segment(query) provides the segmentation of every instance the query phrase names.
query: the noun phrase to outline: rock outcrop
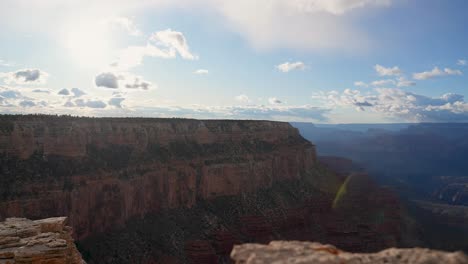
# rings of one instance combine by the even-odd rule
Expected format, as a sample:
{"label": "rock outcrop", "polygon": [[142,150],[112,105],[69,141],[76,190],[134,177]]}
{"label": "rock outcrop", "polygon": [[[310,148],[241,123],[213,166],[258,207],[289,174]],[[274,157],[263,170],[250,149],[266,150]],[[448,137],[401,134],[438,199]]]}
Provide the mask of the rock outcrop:
{"label": "rock outcrop", "polygon": [[[88,263],[190,263],[227,262],[233,245],[248,242],[268,242],[274,240],[311,240],[334,244],[346,250],[370,252],[397,245],[400,238],[400,207],[396,196],[374,184],[366,174],[349,174],[353,166],[341,166],[338,174],[317,161],[314,145],[306,140],[289,123],[262,121],[115,118],[86,118],[39,116],[0,116],[0,218],[18,216],[34,219],[67,215],[81,250]],[[336,162],[327,165],[332,168]]]}
{"label": "rock outcrop", "polygon": [[405,249],[401,249],[391,248],[377,253],[367,254],[351,253],[342,251],[333,246],[310,242],[286,241],[273,241],[267,245],[255,244],[247,244],[235,246],[231,254],[232,259],[238,264],[266,264],[275,263],[279,264],[294,263],[335,264],[340,264],[345,263],[354,264],[434,264],[438,263],[453,264],[464,264],[468,263],[468,256],[460,252],[451,253],[440,251],[419,248]]}
{"label": "rock outcrop", "polygon": [[5,264],[31,264],[35,263],[40,264],[85,264],[75,246],[72,236],[71,228],[65,225],[66,217],[57,217],[33,221],[25,218],[9,218],[5,221],[0,223],[0,263]]}

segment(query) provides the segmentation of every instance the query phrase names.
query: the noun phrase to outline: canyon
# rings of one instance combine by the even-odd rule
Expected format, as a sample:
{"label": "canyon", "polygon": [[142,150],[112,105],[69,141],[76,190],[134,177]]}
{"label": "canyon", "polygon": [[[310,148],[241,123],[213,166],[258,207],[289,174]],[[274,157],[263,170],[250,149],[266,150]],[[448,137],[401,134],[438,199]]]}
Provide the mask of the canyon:
{"label": "canyon", "polygon": [[[300,135],[297,129],[285,122],[257,121],[130,118],[87,118],[33,115],[29,116],[0,116],[0,163],[1,167],[0,218],[21,217],[36,219],[58,216],[67,216],[79,248],[88,263],[228,263],[232,245],[247,242],[268,242],[275,239],[310,240],[334,244],[345,250],[367,252],[376,251],[403,243],[407,232],[402,216],[403,212],[396,195],[388,189],[378,186],[362,171],[349,171],[353,166],[340,159],[327,158],[327,164],[322,164],[317,157],[315,146]],[[337,172],[333,171],[334,164],[345,164]]]}

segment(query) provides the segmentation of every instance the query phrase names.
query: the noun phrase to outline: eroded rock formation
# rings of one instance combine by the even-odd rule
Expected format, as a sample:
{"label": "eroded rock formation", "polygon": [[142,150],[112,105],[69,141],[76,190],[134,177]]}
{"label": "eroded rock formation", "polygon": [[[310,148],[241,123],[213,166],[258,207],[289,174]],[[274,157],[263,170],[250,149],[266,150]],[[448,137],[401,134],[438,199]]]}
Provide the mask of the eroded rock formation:
{"label": "eroded rock formation", "polygon": [[78,239],[86,238],[90,233],[101,232],[123,226],[128,219],[167,209],[183,207],[190,208],[198,201],[229,195],[236,195],[271,186],[274,182],[298,179],[315,165],[315,147],[299,135],[298,131],[287,123],[260,121],[208,121],[169,119],[107,119],[52,117],[26,117],[4,116],[0,127],[0,160],[2,170],[0,180],[3,187],[0,191],[0,217],[23,216],[30,218],[39,218],[62,215],[68,215]]}
{"label": "eroded rock formation", "polygon": [[51,218],[33,221],[25,218],[9,218],[5,221],[0,223],[0,263],[7,264],[25,264],[36,263],[59,264],[85,264],[75,246],[72,236],[71,228],[65,225],[66,217]]}
{"label": "eroded rock formation", "polygon": [[396,196],[377,186],[364,174],[350,174],[344,165],[337,174],[316,160],[315,147],[287,123],[263,121],[246,121],[165,119],[83,118],[40,116],[0,116],[0,186],[6,186],[0,190],[0,217],[22,216],[35,219],[63,215],[68,216],[85,259],[90,263],[188,263],[227,262],[233,245],[248,242],[268,242],[274,240],[311,240],[334,244],[346,250],[369,252],[396,245],[400,238],[400,207]]}
{"label": "eroded rock formation", "polygon": [[334,264],[340,264],[345,263],[354,264],[434,264],[438,263],[453,264],[464,264],[468,263],[468,256],[460,252],[451,253],[433,250],[417,248],[409,249],[401,249],[391,248],[377,253],[367,254],[351,253],[342,251],[333,246],[310,242],[286,241],[273,241],[267,245],[255,244],[247,244],[235,246],[231,254],[232,259],[238,264],[267,264],[274,263],[278,264],[295,263]]}

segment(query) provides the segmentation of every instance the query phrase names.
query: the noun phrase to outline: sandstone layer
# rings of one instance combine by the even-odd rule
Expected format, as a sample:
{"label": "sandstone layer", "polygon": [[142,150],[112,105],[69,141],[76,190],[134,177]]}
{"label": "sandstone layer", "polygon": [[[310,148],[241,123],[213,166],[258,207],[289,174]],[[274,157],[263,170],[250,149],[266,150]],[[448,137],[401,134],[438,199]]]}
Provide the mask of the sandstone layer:
{"label": "sandstone layer", "polygon": [[105,119],[39,116],[2,116],[0,131],[0,144],[1,182],[0,199],[0,217],[22,216],[34,219],[62,215],[67,215],[78,239],[86,238],[89,234],[122,227],[128,219],[167,209],[183,207],[190,208],[198,201],[229,195],[236,195],[271,186],[274,182],[298,179],[316,164],[314,146],[300,136],[297,130],[287,123],[260,121],[213,121],[170,119]]}
{"label": "sandstone layer", "polygon": [[71,233],[71,228],[65,225],[66,217],[51,218],[33,221],[25,218],[9,218],[5,221],[0,223],[0,263],[7,264],[85,264],[75,246]]}
{"label": "sandstone layer", "polygon": [[231,254],[232,259],[238,264],[271,264],[269,263],[282,264],[293,263],[298,264],[305,263],[316,264],[340,264],[344,263],[351,264],[436,264],[440,263],[451,264],[464,264],[468,263],[468,256],[460,252],[451,253],[447,252],[419,248],[405,249],[397,249],[395,248],[387,249],[377,253],[367,254],[351,253],[342,251],[333,246],[310,242],[286,241],[273,241],[267,245],[255,244],[247,244],[235,246]]}
{"label": "sandstone layer", "polygon": [[248,242],[268,242],[274,240],[310,240],[334,244],[348,251],[370,252],[397,245],[401,239],[401,210],[397,197],[391,192],[376,185],[363,173],[351,173],[352,166],[340,166],[338,174],[328,168],[344,162],[332,162],[326,166],[317,161],[314,145],[305,139],[289,123],[261,121],[118,118],[85,118],[42,116],[0,116],[0,187],[0,217],[25,217],[36,219],[63,215],[68,216],[80,249],[88,263],[227,263],[233,245]]}

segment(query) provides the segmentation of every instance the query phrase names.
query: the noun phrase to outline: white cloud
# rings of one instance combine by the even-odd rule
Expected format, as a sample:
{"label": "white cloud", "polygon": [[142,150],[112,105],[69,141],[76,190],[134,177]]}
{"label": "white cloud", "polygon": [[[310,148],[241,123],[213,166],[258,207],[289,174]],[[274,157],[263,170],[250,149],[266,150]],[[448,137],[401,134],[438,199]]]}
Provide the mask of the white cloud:
{"label": "white cloud", "polygon": [[287,62],[277,65],[276,68],[280,71],[284,73],[294,70],[304,70],[306,66],[305,65],[303,62],[299,61],[295,62]]}
{"label": "white cloud", "polygon": [[448,68],[445,68],[444,71],[446,75],[462,75],[462,72],[460,70],[456,70]]}
{"label": "white cloud", "polygon": [[71,90],[64,88],[65,89],[61,89],[57,94],[59,95],[66,96],[72,96],[77,98],[87,94],[85,92],[77,88],[72,88]]}
{"label": "white cloud", "polygon": [[80,89],[78,88],[72,88],[71,91],[73,93],[74,97],[80,97],[84,95],[86,95],[86,93]]}
{"label": "white cloud", "polygon": [[31,92],[35,93],[39,93],[50,94],[50,90],[44,89],[33,89]]}
{"label": "white cloud", "polygon": [[42,100],[28,97],[18,90],[16,88],[0,86],[0,107],[6,107],[15,109],[22,108],[33,108],[37,110],[44,107],[48,106],[48,103]]}
{"label": "white cloud", "polygon": [[78,99],[70,100],[66,102],[63,106],[68,107],[90,108],[98,108],[100,109],[108,107],[106,106],[108,105],[101,100],[97,99],[86,99],[80,98]]}
{"label": "white cloud", "polygon": [[209,71],[205,69],[199,69],[194,72],[195,74],[204,75],[209,74]]}
{"label": "white cloud", "polygon": [[108,104],[117,108],[123,108],[122,103],[125,99],[126,98],[120,97],[114,97],[109,100]]}
{"label": "white cloud", "polygon": [[180,32],[171,30],[170,28],[166,30],[153,33],[151,37],[150,36],[150,41],[155,42],[156,46],[167,49],[167,52],[172,53],[170,54],[177,52],[181,57],[185,59],[192,60],[198,59],[198,57],[192,54],[186,40],[185,36]]}
{"label": "white cloud", "polygon": [[384,80],[380,80],[374,81],[370,84],[373,86],[378,87],[382,87],[390,85],[395,85],[395,80],[390,79],[386,79]]}
{"label": "white cloud", "polygon": [[124,30],[129,34],[133,36],[140,36],[143,34],[142,33],[137,27],[132,20],[126,17],[118,16],[120,17],[112,17],[104,20],[103,23],[110,27],[116,27],[120,28]]}
{"label": "white cloud", "polygon": [[325,12],[336,15],[341,15],[354,9],[361,8],[372,5],[377,6],[389,6],[392,1],[390,0],[327,0],[325,1],[321,0],[295,0],[291,1],[291,5],[296,5],[296,7],[299,11],[312,13],[319,12]]}
{"label": "white cloud", "polygon": [[122,79],[126,82],[124,85],[125,88],[131,89],[135,89],[148,90],[152,85],[151,83],[142,79],[141,77],[133,75],[128,75]]}
{"label": "white cloud", "polygon": [[397,76],[401,74],[402,72],[399,68],[398,66],[391,67],[387,68],[378,64],[373,67],[379,76]]}
{"label": "white cloud", "polygon": [[95,77],[95,83],[97,87],[101,87],[115,89],[119,88],[119,83],[118,85],[119,78],[117,75],[111,72],[105,72],[100,74]]}
{"label": "white cloud", "polygon": [[283,102],[275,97],[272,97],[268,99],[268,102],[273,105],[275,105],[282,104]]}
{"label": "white cloud", "polygon": [[70,95],[70,91],[68,89],[64,88],[65,89],[61,89],[58,93],[58,95],[68,96]]}
{"label": "white cloud", "polygon": [[457,65],[462,66],[464,66],[468,64],[467,60],[461,59],[460,58],[457,62]]}
{"label": "white cloud", "polygon": [[266,106],[260,105],[238,106],[208,106],[194,105],[185,107],[177,106],[165,106],[136,108],[133,114],[137,116],[178,117],[208,119],[253,119],[270,120],[289,121],[304,121],[323,122],[328,120],[327,115],[329,111],[328,109],[308,105],[298,106]]}
{"label": "white cloud", "polygon": [[150,82],[145,80],[140,76],[135,75],[127,72],[105,72],[101,73],[95,77],[95,83],[97,87],[101,87],[115,89],[121,88],[134,89],[148,90],[153,86]]}
{"label": "white cloud", "polygon": [[327,101],[331,107],[353,107],[360,111],[370,110],[377,113],[380,113],[388,117],[401,119],[412,122],[449,122],[468,121],[468,105],[464,100],[464,96],[459,94],[448,93],[438,97],[429,97],[405,91],[395,88],[377,88],[374,93],[364,94],[357,90],[346,89],[341,93],[335,91],[326,93],[321,98]]}
{"label": "white cloud", "polygon": [[22,69],[14,72],[0,73],[0,78],[3,78],[3,81],[7,84],[41,84],[46,83],[46,82],[48,78],[49,74],[41,70],[37,69]]}
{"label": "white cloud", "polygon": [[182,33],[168,29],[163,31],[159,31],[152,34],[148,42],[145,46],[131,46],[124,49],[119,52],[118,60],[110,65],[118,69],[125,70],[140,65],[145,57],[151,57],[168,59],[174,58],[179,54],[183,59],[192,60],[198,59],[198,56],[192,54],[188,45],[186,39]]}
{"label": "white cloud", "polygon": [[[359,17],[371,12],[377,7],[387,7],[392,4],[393,0],[259,0],[254,1],[248,0],[225,1],[208,0],[209,6],[214,7],[227,21],[231,29],[238,32],[257,48],[264,49],[287,48],[297,50],[311,51],[324,50],[338,50],[350,52],[365,51],[370,45],[371,41],[366,33],[358,25]],[[347,15],[359,9],[358,16]]]}
{"label": "white cloud", "polygon": [[431,71],[427,71],[413,74],[413,79],[420,80],[425,80],[437,77],[439,77],[451,75],[462,75],[462,72],[459,70],[454,70],[449,68],[445,68],[443,71],[438,68],[439,67],[434,67]]}
{"label": "white cloud", "polygon": [[356,81],[355,83],[354,81],[354,86],[359,87],[368,87],[369,85],[362,81]]}
{"label": "white cloud", "polygon": [[65,1],[56,0],[30,1],[4,0],[0,2],[4,8],[0,8],[0,24],[21,29],[21,33],[31,31],[49,34],[53,37],[56,32],[56,25],[66,20],[90,20],[105,15],[109,17],[131,14],[146,13],[150,10],[155,9],[159,11],[177,8],[182,8],[188,12],[198,12],[203,9],[205,14],[210,14],[217,19],[216,23],[244,37],[257,48],[286,48],[313,51],[325,49],[342,50],[352,52],[358,49],[365,51],[373,41],[369,39],[368,33],[362,27],[361,18],[369,14],[374,15],[377,10],[386,8],[392,5],[396,0],[248,0],[227,1],[211,0],[141,0],[137,1],[125,0],[110,0],[88,1],[84,4],[79,0],[69,0]]}
{"label": "white cloud", "polygon": [[397,86],[400,87],[404,87],[415,86],[416,84],[416,82],[409,80],[408,81],[405,77],[401,77],[398,79]]}
{"label": "white cloud", "polygon": [[243,94],[236,96],[235,99],[236,100],[243,103],[249,103],[250,101],[249,97],[247,95]]}

